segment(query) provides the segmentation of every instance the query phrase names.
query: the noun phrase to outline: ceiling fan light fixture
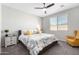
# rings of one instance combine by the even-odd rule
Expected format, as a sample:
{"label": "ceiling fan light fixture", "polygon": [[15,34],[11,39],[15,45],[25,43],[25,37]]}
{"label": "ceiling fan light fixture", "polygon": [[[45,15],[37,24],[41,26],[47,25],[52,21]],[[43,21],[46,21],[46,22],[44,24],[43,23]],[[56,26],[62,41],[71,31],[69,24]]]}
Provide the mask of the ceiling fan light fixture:
{"label": "ceiling fan light fixture", "polygon": [[43,7],[37,7],[34,9],[42,9],[45,15],[46,13],[47,15],[47,8],[48,8],[54,5],[54,3],[52,3],[46,6],[46,3],[43,3]]}
{"label": "ceiling fan light fixture", "polygon": [[46,11],[48,9],[44,8],[43,11]]}
{"label": "ceiling fan light fixture", "polygon": [[46,12],[47,10],[45,7],[43,10],[44,14],[48,13]]}

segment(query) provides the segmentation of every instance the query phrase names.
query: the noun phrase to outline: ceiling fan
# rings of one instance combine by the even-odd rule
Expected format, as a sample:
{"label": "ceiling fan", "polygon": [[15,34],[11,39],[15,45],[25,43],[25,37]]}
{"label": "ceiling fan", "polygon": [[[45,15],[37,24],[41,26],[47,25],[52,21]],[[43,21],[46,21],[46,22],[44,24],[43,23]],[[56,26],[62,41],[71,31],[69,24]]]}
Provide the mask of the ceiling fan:
{"label": "ceiling fan", "polygon": [[43,9],[45,14],[47,13],[46,9],[53,6],[54,5],[56,4],[52,3],[46,6],[46,3],[43,3],[43,7],[35,7],[35,9]]}

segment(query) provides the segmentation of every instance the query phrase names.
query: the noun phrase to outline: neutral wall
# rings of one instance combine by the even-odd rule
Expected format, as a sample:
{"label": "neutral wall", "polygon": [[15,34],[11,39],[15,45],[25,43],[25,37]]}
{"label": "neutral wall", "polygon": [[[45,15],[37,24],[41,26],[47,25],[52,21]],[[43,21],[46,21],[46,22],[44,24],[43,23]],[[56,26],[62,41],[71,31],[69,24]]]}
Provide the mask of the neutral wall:
{"label": "neutral wall", "polygon": [[[47,33],[51,33],[56,35],[59,40],[61,40],[65,41],[66,35],[72,35],[74,30],[79,30],[79,7],[76,7],[74,8],[60,12],[49,16],[43,18],[43,23],[42,21],[43,25],[43,31]],[[68,14],[68,31],[50,31],[49,28],[49,18],[54,16],[61,15],[62,14]]]}
{"label": "neutral wall", "polygon": [[1,52],[1,3],[0,5],[0,54]]}
{"label": "neutral wall", "polygon": [[8,29],[10,33],[13,33],[19,30],[27,31],[27,30],[31,29],[35,29],[39,26],[41,26],[41,18],[34,15],[29,14],[19,10],[11,8],[12,7],[8,7],[4,5],[2,5],[2,30],[1,36],[2,34],[1,39],[2,39],[1,42],[2,46],[4,46],[4,37],[5,33],[2,31],[7,29]]}
{"label": "neutral wall", "polygon": [[19,30],[21,29],[22,30],[32,29],[38,27],[36,26],[41,26],[41,18],[33,15],[28,14],[18,10],[8,7],[3,5],[2,8],[2,30],[8,29],[11,30],[16,30],[14,31]]}

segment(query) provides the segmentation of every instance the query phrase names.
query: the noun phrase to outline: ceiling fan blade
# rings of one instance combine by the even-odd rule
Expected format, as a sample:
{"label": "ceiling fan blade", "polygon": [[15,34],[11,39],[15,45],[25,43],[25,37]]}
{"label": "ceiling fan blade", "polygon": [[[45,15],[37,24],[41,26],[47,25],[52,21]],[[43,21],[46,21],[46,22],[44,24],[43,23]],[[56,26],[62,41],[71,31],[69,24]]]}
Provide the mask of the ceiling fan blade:
{"label": "ceiling fan blade", "polygon": [[43,9],[43,7],[35,7],[35,9]]}
{"label": "ceiling fan blade", "polygon": [[48,8],[56,4],[53,3],[51,4],[50,4],[45,8]]}

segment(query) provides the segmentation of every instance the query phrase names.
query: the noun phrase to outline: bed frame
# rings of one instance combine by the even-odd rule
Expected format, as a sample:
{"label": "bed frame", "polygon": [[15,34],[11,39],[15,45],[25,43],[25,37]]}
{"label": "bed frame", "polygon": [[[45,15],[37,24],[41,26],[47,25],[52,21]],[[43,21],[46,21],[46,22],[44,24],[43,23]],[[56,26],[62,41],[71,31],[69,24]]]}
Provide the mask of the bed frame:
{"label": "bed frame", "polygon": [[[38,55],[41,55],[45,52],[50,48],[56,44],[57,44],[58,41],[55,41],[53,42],[49,45],[45,47],[44,47],[42,51],[40,51]],[[30,55],[29,50],[27,49],[27,45],[26,47],[19,39],[18,42],[23,44],[23,46],[25,46],[27,50],[28,50],[28,54]],[[18,39],[19,37],[22,33],[20,29],[18,32]]]}

